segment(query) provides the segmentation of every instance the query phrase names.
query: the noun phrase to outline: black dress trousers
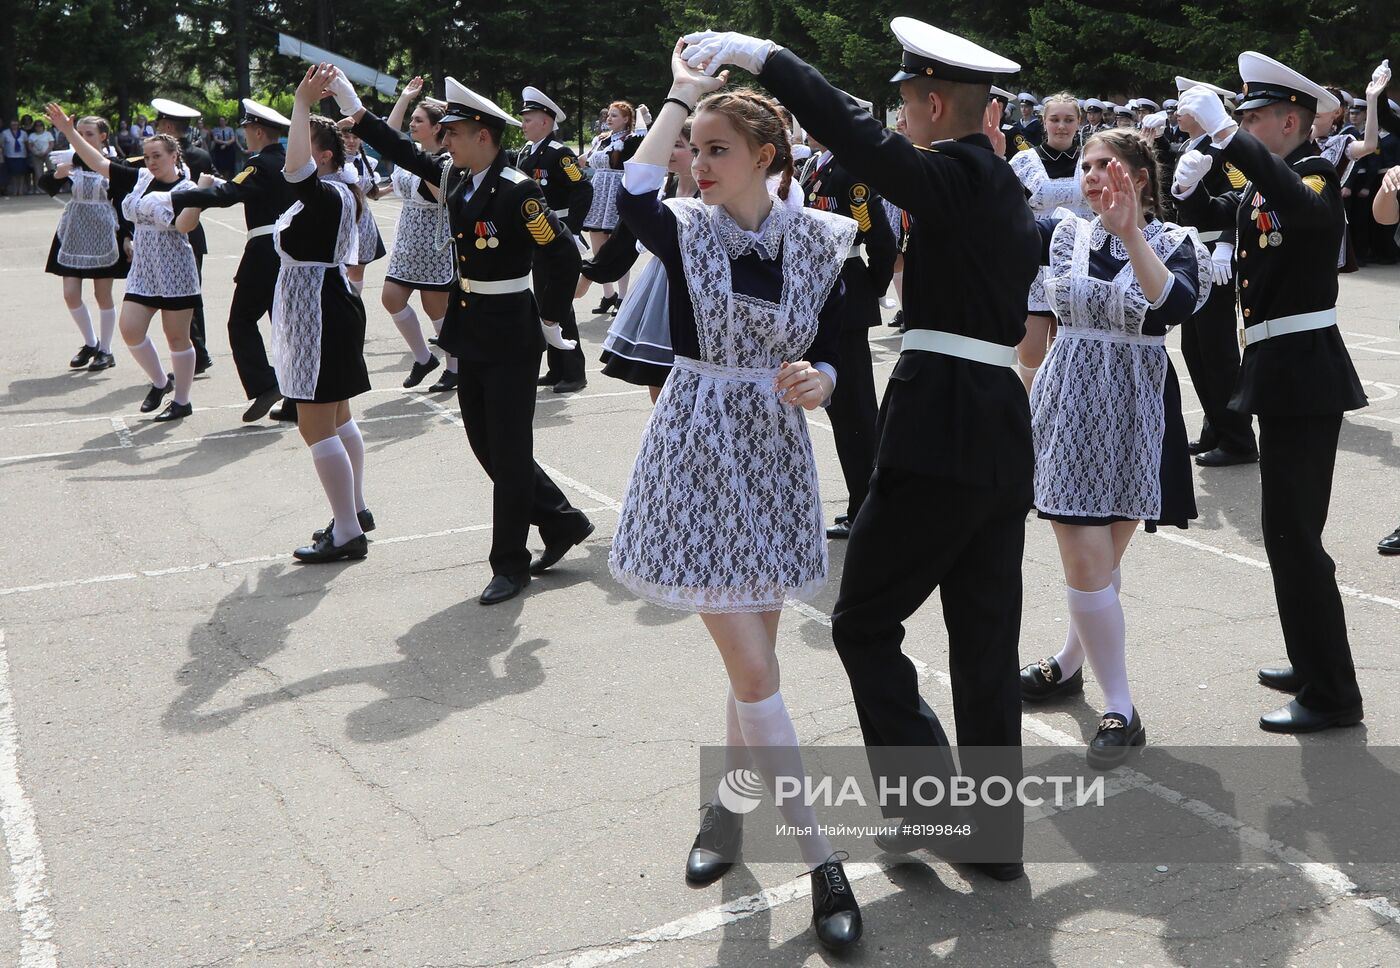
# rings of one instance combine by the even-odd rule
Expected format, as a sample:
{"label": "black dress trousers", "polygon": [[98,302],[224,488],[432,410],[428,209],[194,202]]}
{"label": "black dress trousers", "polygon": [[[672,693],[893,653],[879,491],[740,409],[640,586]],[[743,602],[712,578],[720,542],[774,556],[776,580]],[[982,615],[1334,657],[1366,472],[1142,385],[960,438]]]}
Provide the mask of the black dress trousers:
{"label": "black dress trousers", "polygon": [[840,355],[836,386],[826,412],[831,424],[838,456],[848,495],[847,515],[850,521],[854,521],[867,495],[878,443],[877,427],[878,407],[867,328],[849,327],[840,335]]}
{"label": "black dress trousers", "polygon": [[[576,342],[574,349],[565,351],[551,345],[546,347],[546,375],[554,378],[554,382],[572,382],[585,380],[585,358],[574,309],[571,304],[565,319],[549,321],[559,323],[562,337]],[[545,284],[541,276],[543,267],[537,264],[532,269],[533,283],[537,294]]]}
{"label": "black dress trousers", "polygon": [[260,320],[271,312],[280,263],[271,237],[255,239],[246,247],[235,276],[235,286],[228,319],[229,343],[234,363],[247,398],[252,399],[264,392],[277,387],[276,374],[269,361],[259,327]]}
{"label": "black dress trousers", "polygon": [[1236,322],[1235,290],[1233,285],[1212,286],[1207,301],[1200,310],[1181,324],[1182,354],[1190,377],[1204,412],[1200,438],[1205,449],[1222,448],[1233,453],[1252,454],[1258,452],[1249,414],[1228,409],[1239,376],[1240,360]]}

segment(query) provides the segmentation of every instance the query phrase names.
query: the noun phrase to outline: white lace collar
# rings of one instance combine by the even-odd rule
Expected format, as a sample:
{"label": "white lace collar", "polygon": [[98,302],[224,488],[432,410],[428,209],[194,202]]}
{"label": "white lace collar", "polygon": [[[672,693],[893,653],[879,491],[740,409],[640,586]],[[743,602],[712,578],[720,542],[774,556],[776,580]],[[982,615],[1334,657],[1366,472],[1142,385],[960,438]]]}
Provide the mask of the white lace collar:
{"label": "white lace collar", "polygon": [[722,206],[713,206],[712,211],[713,223],[718,236],[730,260],[736,260],[750,251],[757,251],[761,259],[774,260],[778,258],[788,221],[788,208],[782,201],[771,195],[772,208],[757,232],[752,232],[740,227]]}
{"label": "white lace collar", "polygon": [[[1095,217],[1091,224],[1090,246],[1096,250],[1102,250],[1105,241],[1109,241],[1111,257],[1120,261],[1129,261],[1129,254],[1121,240],[1107,231],[1103,226],[1100,218]],[[1155,219],[1150,220],[1142,231],[1146,241],[1151,242],[1164,228],[1162,221]]]}

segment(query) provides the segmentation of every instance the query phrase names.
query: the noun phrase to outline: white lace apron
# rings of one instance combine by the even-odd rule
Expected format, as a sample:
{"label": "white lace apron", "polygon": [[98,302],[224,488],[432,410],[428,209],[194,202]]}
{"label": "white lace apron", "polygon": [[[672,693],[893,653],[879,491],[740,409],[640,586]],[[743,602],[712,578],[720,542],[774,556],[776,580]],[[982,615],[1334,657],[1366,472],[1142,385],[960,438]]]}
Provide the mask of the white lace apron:
{"label": "white lace apron", "polygon": [[454,282],[455,274],[450,231],[447,224],[447,209],[435,200],[425,200],[417,190],[422,179],[401,167],[396,167],[390,176],[394,190],[404,201],[385,275],[407,284],[442,285]]}
{"label": "white lace apron", "polygon": [[305,400],[314,399],[321,361],[322,311],[322,290],[327,270],[338,272],[343,286],[349,287],[344,266],[353,260],[358,250],[358,233],[355,215],[355,199],[348,186],[334,176],[322,180],[335,189],[342,202],[332,262],[299,261],[288,256],[281,246],[281,234],[305,207],[299,200],[278,218],[274,235],[274,244],[281,261],[274,293],[271,333],[272,360],[280,391],[284,396]]}
{"label": "white lace apron", "polygon": [[380,237],[376,221],[371,210],[368,194],[374,187],[378,161],[366,155],[366,172],[362,175],[352,160],[347,160],[345,167],[340,176],[341,181],[348,184],[357,184],[361,192],[363,203],[359,214],[357,228],[358,236],[357,247],[350,264],[367,264],[375,259],[378,249],[377,243]]}
{"label": "white lace apron", "polygon": [[622,185],[623,171],[604,168],[592,169],[591,183],[593,188],[593,199],[583,225],[590,230],[612,231],[618,222],[617,197]]}
{"label": "white lace apron", "polygon": [[170,192],[194,190],[197,186],[185,177],[168,192],[148,192],[153,179],[149,169],[143,169],[138,174],[137,184],[121,203],[124,216],[135,225],[131,266],[125,286],[127,294],[151,297],[175,298],[200,294],[200,282],[193,250],[186,236],[175,229]]}
{"label": "white lace apron", "polygon": [[803,410],[781,403],[771,384],[782,362],[801,358],[816,337],[819,313],[836,280],[857,229],[854,221],[826,213],[794,211],[777,202],[763,235],[772,253],[781,241],[784,281],[779,304],[733,292],[729,261],[743,234],[723,210],[688,199],[667,201],[678,221],[680,249],[704,360],[678,357],[646,428],[627,489],[608,564],[615,578],[639,597],[661,606],[707,613],[777,610],[787,598],[810,598],[826,579],[827,559],[817,473]]}
{"label": "white lace apron", "polygon": [[71,196],[62,213],[57,231],[59,246],[56,259],[60,266],[76,269],[109,268],[119,260],[117,236],[118,221],[108,196],[109,181],[102,176],[84,169],[74,169],[70,174]]}
{"label": "white lace apron", "polygon": [[[1032,149],[1017,152],[1011,159],[1010,164],[1028,194],[1027,203],[1037,216],[1048,215],[1061,208],[1077,216],[1092,218],[1092,213],[1083,194],[1079,177],[1050,178],[1038,151]],[[1041,266],[1030,288],[1027,298],[1027,311],[1044,313],[1051,309],[1045,289],[1046,268]]]}
{"label": "white lace apron", "polygon": [[[1127,262],[1111,281],[1090,276],[1090,251],[1111,244],[1114,258],[1128,259],[1121,242],[1109,236],[1096,218],[1093,222],[1071,217],[1059,223],[1052,238],[1046,289],[1061,327],[1030,393],[1035,454],[1034,491],[1036,508],[1050,515],[1155,519],[1161,514],[1160,473],[1165,422],[1163,392],[1167,366],[1165,337],[1144,335],[1141,328],[1150,305]],[[1153,221],[1144,234],[1164,263],[1181,244],[1193,245],[1196,254],[1198,310],[1210,292],[1209,255],[1190,230]]]}

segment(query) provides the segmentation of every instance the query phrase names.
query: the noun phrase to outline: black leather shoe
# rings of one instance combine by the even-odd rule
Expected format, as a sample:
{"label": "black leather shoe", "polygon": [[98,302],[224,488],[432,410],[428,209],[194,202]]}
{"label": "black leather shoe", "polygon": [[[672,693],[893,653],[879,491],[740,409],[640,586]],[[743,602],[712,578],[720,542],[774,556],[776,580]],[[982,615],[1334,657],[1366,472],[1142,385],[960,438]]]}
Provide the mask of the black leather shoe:
{"label": "black leather shoe", "polygon": [[850,516],[846,514],[836,515],[834,519],[834,523],[837,524],[849,523],[850,519]]}
{"label": "black leather shoe", "polygon": [[154,422],[167,422],[184,418],[190,416],[193,412],[192,403],[181,404],[172,400],[161,413],[157,414],[153,419]]}
{"label": "black leather shoe", "polygon": [[75,369],[79,369],[88,366],[89,362],[100,354],[100,349],[96,346],[92,346],[84,345],[70,360],[69,367]]}
{"label": "black leather shoe", "polygon": [[893,328],[901,329],[902,330],[904,326],[902,308],[896,312],[896,313],[892,320],[888,325]]}
{"label": "black leather shoe", "polygon": [[1292,666],[1275,668],[1262,668],[1258,670],[1258,681],[1264,686],[1285,692],[1296,693],[1302,689],[1305,683]]}
{"label": "black leather shoe", "polygon": [[167,384],[162,388],[151,387],[139,408],[141,413],[149,413],[157,409],[165,396],[173,392],[174,388],[173,374],[167,374]]}
{"label": "black leather shoe", "polygon": [[1134,748],[1144,746],[1146,742],[1146,733],[1135,708],[1129,721],[1120,713],[1108,712],[1103,715],[1097,732],[1089,744],[1086,757],[1088,765],[1093,769],[1106,770],[1121,764],[1130,754]]}
{"label": "black leather shoe", "polygon": [[1359,725],[1364,716],[1362,704],[1339,710],[1315,710],[1304,706],[1294,699],[1285,706],[1261,717],[1259,724],[1264,731],[1283,733],[1300,733],[1320,731],[1329,728]]}
{"label": "black leather shoe", "polygon": [[1017,880],[1025,876],[1025,868],[1023,862],[978,862],[967,865],[998,881],[1007,882]]}
{"label": "black leather shoe", "polygon": [[269,416],[272,420],[296,423],[298,418],[296,401],[284,399],[280,406],[270,412]]}
{"label": "black leather shoe", "polygon": [[[357,511],[357,520],[363,533],[367,533],[375,530],[376,526],[372,513],[368,509]],[[327,534],[331,533],[334,526],[334,518],[332,518],[326,527],[313,532],[312,537],[313,543],[321,541]]]}
{"label": "black leather shoe", "polygon": [[1377,547],[1379,553],[1383,555],[1400,555],[1400,526],[1394,532],[1379,541]]}
{"label": "black leather shoe", "polygon": [[104,370],[115,366],[115,356],[109,352],[105,352],[98,349],[87,369],[91,372]]}
{"label": "black leather shoe", "polygon": [[506,601],[517,596],[531,582],[529,572],[515,576],[495,575],[488,584],[480,596],[478,601],[482,605],[491,605]]}
{"label": "black leather shoe", "polygon": [[1228,451],[1218,447],[1196,455],[1194,459],[1196,464],[1203,467],[1221,467],[1256,463],[1258,459],[1258,453],[1244,453]]}
{"label": "black leather shoe", "polygon": [[551,387],[560,380],[559,378],[551,373],[547,373],[537,378],[536,387]]}
{"label": "black leather shoe", "polygon": [[1207,452],[1216,449],[1216,444],[1212,439],[1204,437],[1188,441],[1188,452],[1193,456]]}
{"label": "black leather shoe", "polygon": [[579,392],[587,386],[586,378],[577,380],[561,381],[554,384],[552,388],[552,392],[557,393],[568,393]]}
{"label": "black leather shoe", "polygon": [[265,417],[282,397],[280,391],[276,386],[260,393],[252,399],[249,406],[242,415],[242,422],[253,422]]}
{"label": "black leather shoe", "polygon": [[362,534],[341,545],[332,544],[330,536],[326,534],[309,546],[297,548],[293,553],[294,557],[304,563],[327,563],[342,560],[358,560],[366,557],[368,550],[368,539]]}
{"label": "black leather shoe", "polygon": [[194,372],[196,376],[202,374],[213,367],[213,359],[206,353],[199,353],[197,356]]}
{"label": "black leather shoe", "polygon": [[420,384],[426,376],[440,365],[438,358],[431,354],[428,362],[419,364],[416,360],[412,365],[409,375],[404,379],[402,384],[403,388],[413,388]]}
{"label": "black leather shoe", "polygon": [[429,392],[449,392],[457,389],[459,382],[459,376],[457,372],[445,370],[441,377],[429,388]]}
{"label": "black leather shoe", "polygon": [[1055,658],[1050,657],[1025,667],[1020,672],[1021,696],[1024,701],[1039,702],[1083,691],[1083,672],[1082,667],[1069,677],[1062,679],[1062,672]]}
{"label": "black leather shoe", "polygon": [[848,520],[839,520],[835,523],[826,529],[826,538],[834,540],[844,540],[849,539],[851,531],[851,526]]}
{"label": "black leather shoe", "polygon": [[860,939],[863,928],[860,910],[841,862],[848,856],[845,852],[836,852],[824,863],[810,873],[812,889],[812,924],[818,940],[828,950],[838,951],[850,948]]}
{"label": "black leather shoe", "polygon": [[595,526],[592,522],[585,519],[585,526],[576,537],[546,545],[540,556],[531,563],[529,570],[530,575],[539,575],[562,559],[567,552],[587,539],[595,531]]}
{"label": "black leather shoe", "polygon": [[612,303],[612,297],[608,296],[604,296],[601,300],[598,306],[591,311],[593,315],[602,315],[608,313]]}
{"label": "black leather shoe", "polygon": [[702,815],[700,827],[687,858],[685,874],[686,883],[693,887],[704,887],[717,880],[730,870],[738,856],[742,840],[742,817],[713,802],[701,807]]}

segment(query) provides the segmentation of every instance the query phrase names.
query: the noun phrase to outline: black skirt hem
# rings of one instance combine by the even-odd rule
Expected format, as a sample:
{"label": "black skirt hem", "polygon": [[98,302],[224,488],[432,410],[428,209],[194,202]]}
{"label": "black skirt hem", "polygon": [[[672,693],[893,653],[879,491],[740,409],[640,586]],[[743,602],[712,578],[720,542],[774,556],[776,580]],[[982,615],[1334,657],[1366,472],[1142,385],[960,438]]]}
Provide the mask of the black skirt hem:
{"label": "black skirt hem", "polygon": [[61,265],[57,259],[60,246],[58,238],[54,237],[45,267],[45,272],[60,277],[94,279],[110,278],[115,279],[123,279],[127,277],[130,266],[123,250],[119,245],[117,262],[104,267],[88,268],[78,268]]}
{"label": "black skirt hem", "polygon": [[451,292],[458,286],[454,281],[441,284],[432,284],[413,282],[408,281],[386,274],[385,282],[393,282],[404,287],[417,291],[440,292]]}
{"label": "black skirt hem", "polygon": [[662,387],[671,371],[670,367],[623,358],[609,351],[604,351],[599,360],[605,364],[602,371],[604,375],[632,385],[643,387]]}
{"label": "black skirt hem", "polygon": [[1105,516],[1101,517],[1052,514],[1037,510],[1037,516],[1042,519],[1075,526],[1087,526],[1091,527],[1106,526],[1116,523],[1142,520],[1146,533],[1154,533],[1160,527],[1174,527],[1184,530],[1190,528],[1188,519],[1169,520],[1132,518],[1121,516]]}
{"label": "black skirt hem", "polygon": [[199,308],[202,304],[202,298],[200,294],[173,297],[151,296],[136,294],[129,292],[123,295],[123,300],[158,309],[178,310]]}

